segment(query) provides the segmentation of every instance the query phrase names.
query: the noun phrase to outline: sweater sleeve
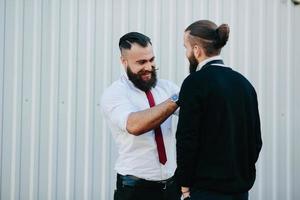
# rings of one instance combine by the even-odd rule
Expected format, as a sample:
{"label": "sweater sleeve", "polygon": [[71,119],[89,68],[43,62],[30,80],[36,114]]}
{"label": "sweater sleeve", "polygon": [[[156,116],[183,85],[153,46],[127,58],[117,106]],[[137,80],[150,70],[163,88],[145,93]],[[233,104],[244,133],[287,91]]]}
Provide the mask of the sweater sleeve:
{"label": "sweater sleeve", "polygon": [[177,165],[176,176],[178,180],[180,185],[186,187],[190,187],[193,182],[193,176],[195,175],[195,171],[197,162],[196,158],[199,144],[198,143],[200,121],[201,109],[200,105],[199,96],[193,87],[194,85],[191,79],[187,78],[183,83],[180,92],[179,97],[180,105],[179,118],[177,128],[176,136],[177,144],[176,142],[177,158]]}
{"label": "sweater sleeve", "polygon": [[258,157],[262,147],[261,128],[260,123],[260,119],[258,107],[257,95],[254,89],[253,88],[254,92],[254,103],[255,101],[254,108],[254,116],[255,122],[254,120],[255,133],[255,137],[256,141],[255,146],[256,144],[255,160],[254,159],[255,163],[258,159]]}

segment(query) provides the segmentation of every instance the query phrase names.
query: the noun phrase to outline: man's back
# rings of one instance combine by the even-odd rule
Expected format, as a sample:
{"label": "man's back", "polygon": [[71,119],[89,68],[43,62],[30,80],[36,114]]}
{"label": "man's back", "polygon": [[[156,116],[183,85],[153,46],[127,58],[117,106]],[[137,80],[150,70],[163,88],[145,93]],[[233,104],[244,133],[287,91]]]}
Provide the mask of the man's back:
{"label": "man's back", "polygon": [[[255,179],[255,165],[261,145],[260,136],[260,125],[255,91],[251,84],[240,74],[227,67],[207,65],[200,70],[190,75],[184,82],[182,87],[180,99],[184,99],[181,106],[185,111],[179,115],[180,120],[178,126],[178,132],[186,131],[181,129],[182,123],[188,123],[185,118],[189,119],[192,128],[187,131],[194,131],[197,139],[196,141],[190,141],[192,146],[197,146],[193,149],[196,153],[195,174],[193,179],[194,187],[226,193],[239,193],[247,191],[252,187]],[[179,143],[183,140],[178,139]],[[190,107],[190,109],[185,108]]]}

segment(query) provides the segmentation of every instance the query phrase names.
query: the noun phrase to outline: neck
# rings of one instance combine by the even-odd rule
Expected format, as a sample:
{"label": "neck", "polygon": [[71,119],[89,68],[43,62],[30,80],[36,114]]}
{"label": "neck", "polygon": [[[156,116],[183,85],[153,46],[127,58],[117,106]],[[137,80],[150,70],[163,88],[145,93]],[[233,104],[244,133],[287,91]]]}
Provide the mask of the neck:
{"label": "neck", "polygon": [[209,58],[211,58],[205,55],[197,58],[195,58],[199,61],[197,62],[200,63],[205,60]]}
{"label": "neck", "polygon": [[205,64],[213,60],[222,60],[222,59],[218,54],[217,56],[207,57],[200,62],[199,63],[197,68],[196,71],[200,70]]}

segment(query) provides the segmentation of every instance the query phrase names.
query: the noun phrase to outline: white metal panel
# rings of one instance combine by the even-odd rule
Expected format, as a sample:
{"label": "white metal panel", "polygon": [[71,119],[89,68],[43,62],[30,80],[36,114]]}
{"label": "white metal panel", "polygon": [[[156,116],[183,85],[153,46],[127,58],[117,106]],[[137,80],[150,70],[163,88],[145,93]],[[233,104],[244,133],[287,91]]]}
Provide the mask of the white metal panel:
{"label": "white metal panel", "polygon": [[129,31],[140,31],[151,37],[159,69],[159,77],[174,80],[179,86],[188,73],[188,67],[183,46],[183,32],[187,25],[198,19],[210,19],[218,24],[229,23],[231,30],[229,41],[222,53],[226,63],[242,73],[254,84],[258,93],[264,146],[257,167],[257,179],[250,195],[250,199],[263,200],[300,200],[300,162],[298,141],[300,141],[300,81],[297,77],[300,73],[300,6],[296,6],[289,0],[165,0],[38,0],[0,0],[0,7],[0,131],[0,200],[23,199],[59,199],[63,200],[112,199],[115,183],[114,163],[117,155],[117,151],[112,138],[100,112],[99,101],[105,88],[118,78],[123,69],[119,60],[118,38]]}

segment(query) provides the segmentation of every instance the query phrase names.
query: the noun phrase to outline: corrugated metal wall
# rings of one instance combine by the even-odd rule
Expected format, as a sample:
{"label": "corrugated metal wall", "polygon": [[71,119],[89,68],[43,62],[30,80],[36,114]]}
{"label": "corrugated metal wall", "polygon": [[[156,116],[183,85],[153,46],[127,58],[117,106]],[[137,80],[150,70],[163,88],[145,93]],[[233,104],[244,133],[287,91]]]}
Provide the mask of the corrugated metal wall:
{"label": "corrugated metal wall", "polygon": [[183,46],[183,29],[197,19],[210,19],[219,24],[223,22],[228,23],[231,28],[230,41],[223,51],[224,60],[251,80],[258,92],[264,144],[262,152],[257,166],[258,172],[257,180],[251,194],[251,200],[300,200],[300,159],[299,155],[300,127],[300,81],[298,77],[300,73],[300,6],[296,6],[289,0],[134,0],[0,0],[0,132],[0,200],[30,199],[47,200],[53,199],[66,200],[103,200],[112,199],[115,181],[115,173],[113,169],[116,153],[113,141],[100,113],[99,102],[103,90],[114,80],[118,78],[122,69],[119,60],[118,40],[121,35],[129,31],[139,31],[149,35],[152,39],[161,77],[173,80],[179,85],[188,73],[188,69]]}

